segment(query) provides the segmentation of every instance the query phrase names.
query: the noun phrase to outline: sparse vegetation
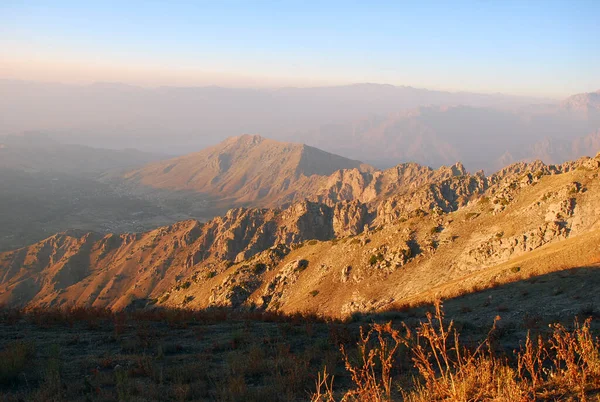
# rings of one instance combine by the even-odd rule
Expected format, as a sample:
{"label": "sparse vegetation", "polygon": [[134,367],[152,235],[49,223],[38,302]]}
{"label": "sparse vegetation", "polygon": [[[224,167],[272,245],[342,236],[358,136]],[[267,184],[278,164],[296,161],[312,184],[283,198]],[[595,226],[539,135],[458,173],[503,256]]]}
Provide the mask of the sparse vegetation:
{"label": "sparse vegetation", "polygon": [[[585,396],[592,397],[600,388],[600,359],[597,340],[593,337],[589,319],[570,330],[559,324],[552,324],[551,331],[526,337],[520,350],[509,356],[503,356],[498,343],[503,333],[494,326],[482,343],[464,345],[458,328],[481,331],[475,327],[445,319],[440,303],[432,310],[425,306],[426,316],[407,310],[379,315],[355,315],[351,321],[324,321],[314,316],[284,315],[272,312],[239,312],[223,309],[199,311],[161,309],[114,313],[98,309],[44,310],[22,313],[7,311],[0,315],[0,331],[25,330],[35,335],[37,344],[0,338],[0,397],[4,400],[178,400],[195,398],[209,400],[230,399],[287,401],[304,399],[314,389],[315,377],[319,386],[312,400],[427,401],[570,399],[579,400]],[[402,316],[409,318],[404,322],[386,322]],[[94,346],[87,355],[82,344]],[[531,328],[542,328],[538,317]],[[462,313],[472,313],[470,307]],[[500,304],[496,310],[505,311]]]}
{"label": "sparse vegetation", "polygon": [[309,261],[304,259],[302,259],[297,262],[296,271],[300,272],[305,270],[309,265]]}
{"label": "sparse vegetation", "polygon": [[372,254],[369,259],[369,263],[371,266],[375,265],[379,262],[383,261],[384,259],[384,257],[382,253],[378,253],[376,254]]}
{"label": "sparse vegetation", "polygon": [[[350,374],[353,384],[343,392],[341,398],[336,398],[334,378],[328,374],[327,367],[318,377],[312,401],[358,400],[363,401],[390,401],[398,399],[417,402],[443,401],[490,400],[514,401],[521,400],[587,400],[600,390],[600,343],[591,333],[589,319],[582,324],[576,322],[572,331],[559,324],[551,325],[552,332],[546,337],[527,335],[524,344],[510,357],[499,356],[494,348],[493,339],[497,331],[495,322],[487,337],[476,346],[466,347],[461,343],[459,334],[453,321],[446,321],[439,302],[434,313],[427,313],[427,320],[412,331],[405,325],[395,329],[391,324],[371,324],[368,330],[361,329],[361,336],[358,342],[358,359],[352,358],[343,344],[340,348],[345,362],[346,369]],[[399,362],[403,365],[412,361],[413,375],[406,373],[403,381],[392,376]]]}
{"label": "sparse vegetation", "polygon": [[266,271],[267,267],[266,264],[262,263],[259,262],[254,265],[252,272],[256,275],[260,274]]}
{"label": "sparse vegetation", "polygon": [[465,214],[465,219],[467,220],[471,220],[477,218],[480,214],[476,212],[470,212]]}
{"label": "sparse vegetation", "polygon": [[17,341],[5,345],[0,351],[0,385],[8,386],[12,386],[21,381],[26,380],[25,371],[29,365],[30,361],[33,357],[35,352],[35,348],[33,344],[22,341]]}

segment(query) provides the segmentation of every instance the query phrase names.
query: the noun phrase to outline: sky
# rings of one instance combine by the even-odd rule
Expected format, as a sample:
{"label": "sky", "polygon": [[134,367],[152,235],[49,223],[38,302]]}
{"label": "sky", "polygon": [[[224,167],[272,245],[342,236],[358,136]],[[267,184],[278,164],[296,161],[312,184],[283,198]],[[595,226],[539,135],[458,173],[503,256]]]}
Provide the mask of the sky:
{"label": "sky", "polygon": [[122,1],[0,0],[0,78],[62,82],[66,83],[119,82],[144,86],[195,86],[214,85],[236,87],[322,86],[369,82],[437,89],[557,97],[600,89],[600,0],[460,1],[227,1],[178,1],[132,0]]}

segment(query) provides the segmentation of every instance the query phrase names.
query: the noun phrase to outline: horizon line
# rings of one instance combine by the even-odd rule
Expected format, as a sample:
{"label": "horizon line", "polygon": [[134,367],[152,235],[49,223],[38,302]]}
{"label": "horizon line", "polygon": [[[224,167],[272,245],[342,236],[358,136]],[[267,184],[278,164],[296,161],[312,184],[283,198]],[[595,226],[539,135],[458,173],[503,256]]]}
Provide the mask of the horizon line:
{"label": "horizon line", "polygon": [[[119,86],[145,90],[170,89],[209,89],[254,90],[301,90],[331,88],[338,88],[358,86],[367,86],[388,87],[396,89],[410,89],[422,91],[439,92],[454,94],[466,94],[500,96],[546,100],[561,100],[565,99],[565,95],[559,96],[517,94],[508,92],[490,91],[473,91],[462,89],[444,89],[415,86],[402,84],[403,85],[392,84],[384,82],[355,82],[343,84],[295,86],[292,85],[272,86],[267,85],[263,86],[230,86],[217,84],[197,85],[145,85],[138,83],[131,83],[122,81],[98,80],[86,82],[66,82],[58,80],[42,80],[4,77],[0,77],[0,81],[10,82],[61,85],[73,87],[91,87],[95,85],[106,85]],[[599,92],[600,90],[591,89],[584,92],[579,92],[566,95],[567,97],[579,94]]]}

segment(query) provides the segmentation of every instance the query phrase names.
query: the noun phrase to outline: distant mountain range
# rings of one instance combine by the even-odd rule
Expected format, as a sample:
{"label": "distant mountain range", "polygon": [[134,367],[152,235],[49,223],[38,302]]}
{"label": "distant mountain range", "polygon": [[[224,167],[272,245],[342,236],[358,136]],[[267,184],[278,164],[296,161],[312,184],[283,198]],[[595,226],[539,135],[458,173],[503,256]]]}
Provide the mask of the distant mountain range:
{"label": "distant mountain range", "polygon": [[568,98],[563,102],[561,106],[566,109],[578,111],[589,112],[596,111],[600,110],[600,90],[589,93],[585,93],[574,95]]}
{"label": "distant mountain range", "polygon": [[336,154],[384,168],[407,162],[414,162],[435,168],[461,160],[469,171],[484,169],[490,173],[502,167],[507,154],[517,159],[530,157],[522,152],[543,141],[572,141],[596,132],[600,127],[599,92],[574,95],[562,101],[492,94],[434,91],[409,87],[369,84],[314,88],[244,89],[211,87],[193,88],[164,87],[148,89],[119,84],[98,84],[83,86],[0,80],[0,110],[4,111],[0,124],[0,133],[18,133],[31,130],[47,133],[63,142],[118,149],[129,148],[179,155],[211,146],[233,136],[255,134],[285,142],[299,142]]}
{"label": "distant mountain range", "polygon": [[[353,158],[360,157],[364,161],[379,167],[385,167],[401,162],[415,162],[435,167],[454,163],[458,159],[470,170],[484,169],[490,173],[505,165],[504,154],[519,155],[516,160],[536,158],[534,144],[542,142],[580,142],[583,138],[600,129],[600,109],[596,109],[591,102],[579,104],[578,108],[562,105],[538,107],[524,107],[520,110],[511,110],[465,106],[444,106],[420,107],[412,110],[384,115],[375,115],[340,124],[325,125],[303,134],[307,142],[329,151],[334,151]],[[561,162],[573,158],[572,152],[561,155],[555,154],[553,161]],[[591,156],[599,149],[586,150],[586,155]]]}

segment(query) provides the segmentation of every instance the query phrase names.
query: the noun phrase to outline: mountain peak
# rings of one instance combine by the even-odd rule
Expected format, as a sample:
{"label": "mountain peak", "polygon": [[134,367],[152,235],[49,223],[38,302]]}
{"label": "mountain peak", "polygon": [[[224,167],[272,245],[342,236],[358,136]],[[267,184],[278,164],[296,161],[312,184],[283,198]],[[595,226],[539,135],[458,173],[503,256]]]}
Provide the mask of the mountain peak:
{"label": "mountain peak", "polygon": [[257,134],[245,134],[238,136],[230,137],[223,142],[228,143],[236,143],[246,145],[255,145],[263,142],[267,139]]}
{"label": "mountain peak", "polygon": [[570,110],[588,111],[593,110],[600,110],[600,90],[593,92],[576,94],[569,97],[562,102],[563,108]]}
{"label": "mountain peak", "polygon": [[311,176],[327,176],[338,170],[357,168],[363,170],[369,169],[360,162],[329,153],[303,144],[280,142],[257,135],[247,134],[229,138],[218,144],[196,153],[152,164],[140,169],[127,173],[124,178],[136,185],[173,190],[193,191],[231,202],[231,205],[253,203],[259,201],[274,200],[286,193],[294,193],[298,184],[305,185]]}

